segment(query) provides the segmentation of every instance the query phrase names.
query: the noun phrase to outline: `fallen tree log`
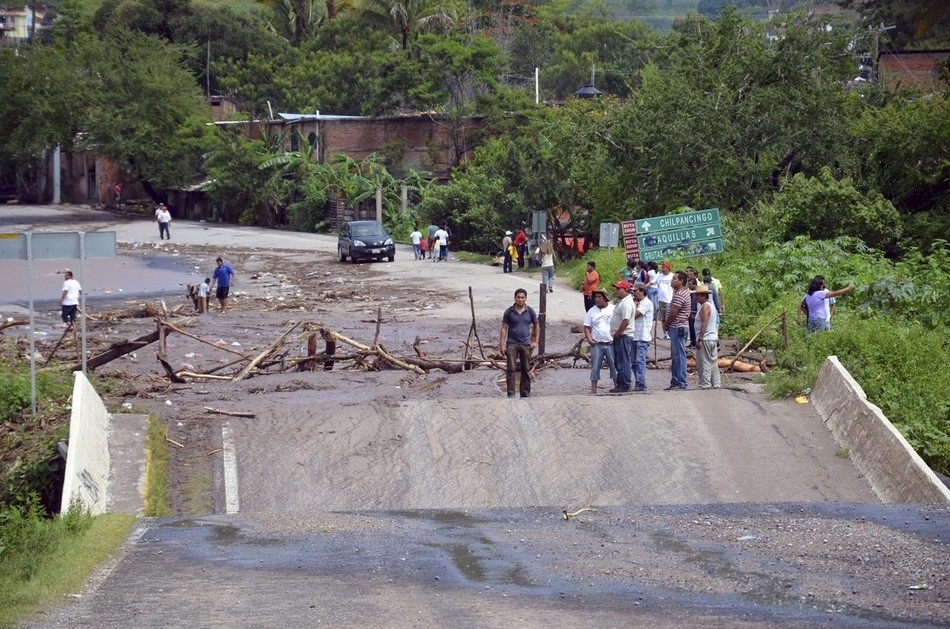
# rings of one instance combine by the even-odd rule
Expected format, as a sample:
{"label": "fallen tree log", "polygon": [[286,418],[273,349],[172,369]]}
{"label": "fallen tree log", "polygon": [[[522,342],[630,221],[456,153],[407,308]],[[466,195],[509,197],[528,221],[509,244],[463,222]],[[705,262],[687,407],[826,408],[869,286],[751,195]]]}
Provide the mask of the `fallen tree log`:
{"label": "fallen tree log", "polygon": [[289,334],[301,324],[296,321],[293,326],[289,329],[278,339],[256,357],[237,374],[232,379],[238,381],[243,379],[262,361],[272,354],[282,345]]}
{"label": "fallen tree log", "polygon": [[253,418],[257,416],[252,412],[234,411],[229,411],[206,406],[204,408],[207,412],[215,414],[221,414],[229,416],[241,417],[248,418]]}
{"label": "fallen tree log", "polygon": [[[108,363],[115,359],[145,347],[159,340],[159,333],[157,330],[132,341],[122,341],[114,343],[106,350],[86,360],[86,365],[87,369],[91,370]],[[70,371],[78,371],[82,369],[81,362],[71,367]]]}
{"label": "fallen tree log", "polygon": [[11,319],[0,323],[0,331],[10,327],[22,325],[29,325],[29,319]]}

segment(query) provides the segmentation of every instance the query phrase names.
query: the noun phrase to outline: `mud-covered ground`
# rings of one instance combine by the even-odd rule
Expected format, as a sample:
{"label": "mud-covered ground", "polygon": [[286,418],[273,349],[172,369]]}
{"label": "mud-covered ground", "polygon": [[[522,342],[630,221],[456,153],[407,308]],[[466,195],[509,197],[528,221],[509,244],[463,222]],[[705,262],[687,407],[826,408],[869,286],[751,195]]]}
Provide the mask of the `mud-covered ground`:
{"label": "mud-covered ground", "polygon": [[[129,623],[186,624],[205,613],[210,599],[216,604],[213,618],[339,626],[437,626],[452,622],[467,626],[563,626],[593,621],[598,625],[707,626],[887,626],[898,625],[945,626],[950,623],[949,538],[947,509],[915,506],[887,507],[877,504],[740,504],[599,507],[565,522],[556,506],[517,509],[485,502],[485,509],[375,512],[360,505],[322,511],[249,511],[229,520],[223,514],[215,467],[220,454],[222,412],[252,413],[262,449],[273,443],[269,431],[324,431],[326,425],[290,426],[276,408],[329,404],[355,413],[345,421],[359,422],[360,409],[395,407],[408,400],[472,400],[503,397],[503,373],[486,365],[454,375],[435,369],[424,375],[344,359],[354,348],[339,343],[334,369],[297,372],[274,363],[242,380],[187,377],[185,384],[170,384],[151,344],[94,371],[109,410],[152,413],[166,422],[171,455],[169,482],[173,511],[190,519],[156,522],[94,596],[61,617],[51,616],[37,626],[125,626]],[[306,354],[309,334],[324,326],[365,345],[380,344],[396,357],[416,355],[415,344],[430,358],[459,362],[473,330],[471,319],[423,316],[462,296],[392,279],[375,264],[339,265],[329,253],[232,251],[230,261],[239,272],[227,312],[198,315],[182,293],[148,300],[182,331],[167,336],[167,356],[171,369],[231,376],[242,368],[241,356],[256,356],[299,322],[280,351],[285,364]],[[363,467],[340,466],[341,503],[359,494],[359,474],[385,474],[389,454],[400,447],[401,434],[386,426],[358,431],[351,456],[365,458]],[[587,365],[566,358],[539,371],[532,388],[536,397],[576,395],[581,405],[589,389]],[[88,320],[90,352],[155,331],[153,317]],[[547,329],[547,352],[568,351],[580,337],[569,323],[553,321]],[[205,273],[212,259],[202,247],[175,245],[177,264]],[[478,320],[476,330],[487,357],[495,351],[497,323]],[[142,300],[96,302],[93,318],[115,310],[138,311]],[[725,376],[726,386],[749,389],[750,378]],[[463,463],[477,475],[483,463],[474,452]],[[665,362],[648,376],[656,383],[665,379]],[[155,247],[128,249],[134,255],[155,256]],[[75,355],[75,348],[60,348],[56,360]],[[529,485],[538,479],[511,479],[512,486]]]}

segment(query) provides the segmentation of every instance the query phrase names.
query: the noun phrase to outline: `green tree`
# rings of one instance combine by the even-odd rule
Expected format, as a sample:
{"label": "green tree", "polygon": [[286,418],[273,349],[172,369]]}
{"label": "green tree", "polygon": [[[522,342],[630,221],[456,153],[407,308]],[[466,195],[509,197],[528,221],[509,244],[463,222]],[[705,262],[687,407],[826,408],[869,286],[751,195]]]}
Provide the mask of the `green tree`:
{"label": "green tree", "polygon": [[855,144],[863,149],[860,153],[862,157],[859,171],[867,188],[879,190],[898,210],[906,223],[904,246],[928,249],[933,241],[950,233],[950,105],[945,97],[908,100],[898,98],[882,107],[868,107],[850,128]]}
{"label": "green tree", "polygon": [[425,34],[419,36],[414,43],[411,61],[399,65],[390,76],[390,84],[394,90],[401,89],[408,104],[419,110],[433,112],[432,121],[444,126],[451,138],[454,151],[454,166],[462,163],[469,151],[473,149],[472,140],[475,131],[473,117],[478,111],[479,100],[493,94],[498,87],[498,77],[505,61],[496,44],[486,37],[467,35],[457,30],[447,37]]}
{"label": "green tree", "polygon": [[89,148],[114,160],[127,175],[138,181],[153,199],[162,199],[160,189],[193,183],[201,171],[202,155],[211,145],[214,132],[207,124],[207,115],[198,87],[183,65],[181,48],[154,36],[119,30],[110,34],[103,44],[98,76],[101,83],[96,101],[88,113],[87,140]]}
{"label": "green tree", "polygon": [[407,50],[412,39],[417,33],[434,31],[447,32],[457,23],[457,16],[452,5],[441,0],[361,0],[356,11],[360,19],[380,29],[391,33],[403,50]]}
{"label": "green tree", "polygon": [[627,173],[612,192],[613,198],[632,200],[627,204],[634,214],[662,214],[682,205],[749,210],[762,197],[778,189],[782,177],[800,172],[814,176],[823,165],[843,170],[850,167],[846,121],[852,110],[851,97],[841,89],[841,82],[853,73],[845,39],[805,22],[786,22],[780,40],[771,44],[762,25],[745,20],[733,11],[726,11],[715,24],[695,16],[683,22],[664,40],[653,63],[642,72],[642,83],[629,106],[621,110],[611,131],[612,166]]}
{"label": "green tree", "polygon": [[877,192],[863,194],[856,189],[850,179],[836,180],[829,168],[823,168],[817,177],[808,177],[798,174],[786,181],[780,192],[775,195],[772,204],[773,211],[765,215],[772,218],[773,239],[778,241],[787,240],[800,235],[807,235],[816,240],[832,239],[839,236],[849,236],[860,239],[868,246],[883,250],[889,250],[902,233],[902,224],[900,216],[892,204]]}
{"label": "green tree", "polygon": [[0,150],[15,163],[18,177],[27,187],[27,199],[42,200],[47,164],[46,155],[57,146],[66,151],[72,150],[77,135],[86,130],[87,114],[97,102],[102,68],[97,64],[103,46],[96,40],[78,33],[71,42],[62,30],[58,35],[64,45],[49,46],[35,45],[20,50],[0,46],[0,90],[4,95],[0,102]]}
{"label": "green tree", "polygon": [[[240,222],[254,224],[261,222],[265,223],[274,215],[266,203],[271,194],[270,190],[273,180],[273,169],[260,166],[275,155],[276,141],[248,140],[243,130],[228,127],[219,129],[216,144],[206,157],[205,167],[209,182],[205,188],[215,218],[230,223]],[[263,216],[258,215],[259,210],[263,212]]]}
{"label": "green tree", "polygon": [[271,23],[277,33],[287,38],[294,46],[313,37],[320,25],[327,19],[334,17],[329,13],[331,6],[335,13],[336,7],[333,0],[324,1],[320,0],[254,0],[259,4],[265,6],[270,12],[273,18]]}

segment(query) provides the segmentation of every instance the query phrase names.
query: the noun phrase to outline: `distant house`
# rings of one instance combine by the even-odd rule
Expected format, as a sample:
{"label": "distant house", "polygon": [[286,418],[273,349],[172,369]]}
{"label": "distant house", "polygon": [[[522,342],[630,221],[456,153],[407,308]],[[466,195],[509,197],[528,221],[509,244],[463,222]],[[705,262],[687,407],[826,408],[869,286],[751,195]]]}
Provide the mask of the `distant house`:
{"label": "distant house", "polygon": [[256,120],[248,122],[221,122],[216,124],[246,126],[248,135],[253,139],[280,134],[284,137],[284,150],[300,151],[299,138],[303,137],[314,149],[314,161],[325,162],[334,154],[342,154],[354,159],[363,159],[374,153],[382,156],[390,173],[401,178],[411,170],[430,172],[435,179],[447,180],[453,167],[469,157],[476,145],[470,141],[466,142],[459,138],[461,134],[471,134],[482,126],[481,119],[471,119],[465,122],[465,129],[454,127],[439,115],[422,113],[383,117],[344,116],[340,115],[279,113],[273,120]]}
{"label": "distant house", "polygon": [[946,81],[945,69],[950,59],[950,50],[932,51],[882,52],[878,58],[878,79],[881,85],[891,92],[906,90],[935,91],[942,91],[950,87]]}
{"label": "distant house", "polygon": [[25,6],[21,8],[0,8],[0,43],[7,44],[15,44],[29,39],[35,23],[36,30],[38,31],[45,16],[45,9],[35,12],[30,7]]}

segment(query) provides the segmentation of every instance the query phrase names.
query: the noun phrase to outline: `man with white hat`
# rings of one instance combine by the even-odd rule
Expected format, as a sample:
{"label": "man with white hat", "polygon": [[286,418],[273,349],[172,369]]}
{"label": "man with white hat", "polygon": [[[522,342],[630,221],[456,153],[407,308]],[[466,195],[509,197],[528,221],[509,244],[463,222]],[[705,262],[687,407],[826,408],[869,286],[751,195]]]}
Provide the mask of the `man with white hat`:
{"label": "man with white hat", "polygon": [[502,241],[503,261],[503,273],[513,273],[513,262],[511,254],[512,240],[512,231],[506,231]]}
{"label": "man with white hat", "polygon": [[718,366],[718,339],[719,313],[711,301],[713,293],[710,287],[705,284],[699,284],[694,292],[697,299],[698,309],[694,324],[697,336],[696,363],[700,389],[721,388],[720,372]]}

